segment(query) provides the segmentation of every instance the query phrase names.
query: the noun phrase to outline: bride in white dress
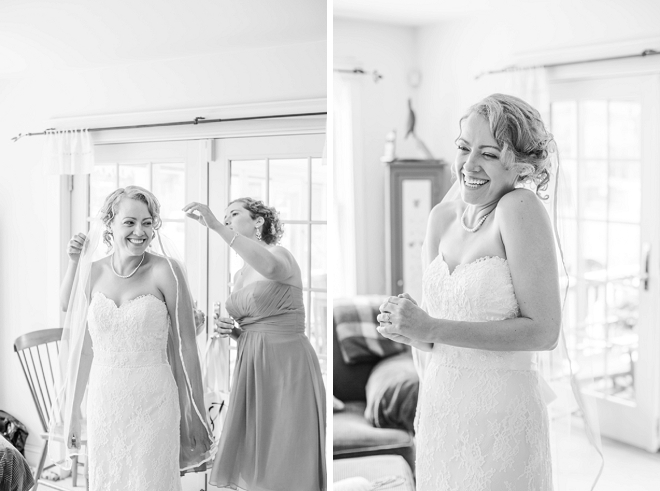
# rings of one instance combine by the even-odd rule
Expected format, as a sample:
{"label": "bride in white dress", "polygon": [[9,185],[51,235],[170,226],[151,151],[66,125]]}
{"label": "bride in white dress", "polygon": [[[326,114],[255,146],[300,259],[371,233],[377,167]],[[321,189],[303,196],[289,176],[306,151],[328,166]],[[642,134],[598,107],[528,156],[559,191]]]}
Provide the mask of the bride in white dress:
{"label": "bride in white dress", "polygon": [[[431,212],[424,249],[426,267],[423,278],[424,311],[406,294],[391,298],[381,306],[379,331],[385,336],[430,352],[420,387],[416,441],[417,491],[459,490],[464,491],[549,491],[553,489],[548,417],[544,395],[545,386],[537,368],[537,352],[554,349],[559,339],[561,310],[557,263],[551,222],[540,200],[549,178],[549,146],[554,144],[537,111],[520,99],[496,93],[472,107],[462,119],[454,170],[461,196],[441,202]],[[518,187],[524,182],[531,183],[535,191]]]}
{"label": "bride in white dress", "polygon": [[[68,250],[70,264],[62,286],[61,298],[64,310],[75,310],[72,295],[84,297],[85,316],[78,315],[82,327],[76,325],[75,315],[68,315],[65,333],[79,331],[80,355],[75,355],[75,334],[67,337],[69,366],[79,356],[79,369],[73,373],[74,382],[65,388],[62,400],[72,399],[70,415],[62,419],[70,422],[66,440],[74,455],[79,453],[82,420],[81,405],[88,379],[87,407],[87,443],[89,463],[89,489],[93,491],[129,489],[133,490],[177,491],[181,489],[180,470],[207,461],[211,440],[205,422],[200,366],[197,355],[190,297],[181,267],[169,258],[147,251],[160,225],[158,200],[149,191],[131,185],[107,196],[96,229],[103,227],[102,238],[113,253],[93,263],[88,256],[88,280],[79,261],[87,237],[80,234],[71,239]],[[81,287],[73,295],[74,283]],[[89,234],[93,235],[101,236],[98,230]]]}

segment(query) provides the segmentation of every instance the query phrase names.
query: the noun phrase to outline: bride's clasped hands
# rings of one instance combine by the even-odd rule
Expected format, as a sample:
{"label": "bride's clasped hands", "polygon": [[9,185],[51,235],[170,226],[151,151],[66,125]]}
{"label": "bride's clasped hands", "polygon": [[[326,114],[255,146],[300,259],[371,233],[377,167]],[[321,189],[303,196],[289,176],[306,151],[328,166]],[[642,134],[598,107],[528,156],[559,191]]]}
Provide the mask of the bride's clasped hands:
{"label": "bride's clasped hands", "polygon": [[418,306],[417,302],[406,292],[396,297],[391,296],[379,307],[381,313],[376,317],[380,324],[378,328],[379,333],[385,337],[394,341],[412,346],[423,351],[431,351],[433,344],[431,336],[432,323],[434,319]]}

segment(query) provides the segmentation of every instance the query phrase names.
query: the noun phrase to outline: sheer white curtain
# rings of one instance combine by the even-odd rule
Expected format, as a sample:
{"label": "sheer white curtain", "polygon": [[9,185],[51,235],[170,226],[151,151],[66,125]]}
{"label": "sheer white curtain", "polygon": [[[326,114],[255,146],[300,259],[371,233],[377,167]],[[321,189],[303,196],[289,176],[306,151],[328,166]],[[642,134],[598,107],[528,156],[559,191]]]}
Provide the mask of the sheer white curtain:
{"label": "sheer white curtain", "polygon": [[352,75],[345,75],[334,73],[333,113],[334,120],[333,127],[334,136],[333,145],[333,215],[331,236],[334,243],[331,249],[330,270],[334,272],[334,280],[333,297],[350,297],[357,293],[357,258],[356,210],[355,169],[354,165],[356,152],[354,142],[359,141],[358,128],[358,116],[357,93],[359,81]]}
{"label": "sheer white curtain", "polygon": [[94,146],[88,130],[84,129],[77,129],[75,130],[47,130],[46,141],[43,154],[42,163],[46,174],[66,175],[89,174],[92,172],[94,164]]}
{"label": "sheer white curtain", "polygon": [[474,86],[475,93],[473,98],[474,102],[480,100],[493,93],[500,93],[512,95],[522,99],[530,104],[540,112],[543,119],[548,124],[550,120],[549,116],[550,112],[548,78],[546,68],[538,67],[538,68],[515,70],[494,74],[484,75],[477,80]]}

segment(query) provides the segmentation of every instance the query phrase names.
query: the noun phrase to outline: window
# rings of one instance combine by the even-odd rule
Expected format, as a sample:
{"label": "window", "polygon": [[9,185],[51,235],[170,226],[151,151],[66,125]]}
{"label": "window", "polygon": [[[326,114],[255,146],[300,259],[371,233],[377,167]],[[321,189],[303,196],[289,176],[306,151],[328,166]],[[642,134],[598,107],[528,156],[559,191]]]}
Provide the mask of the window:
{"label": "window", "polygon": [[[326,373],[327,359],[327,260],[327,167],[320,158],[310,156],[302,158],[268,158],[257,160],[230,160],[230,201],[242,197],[250,197],[261,200],[277,209],[284,227],[284,233],[281,244],[293,254],[301,268],[306,319],[306,332],[319,357],[323,373]],[[235,254],[230,254],[230,281],[242,265],[242,260]],[[233,349],[231,364],[233,368],[235,353]]]}

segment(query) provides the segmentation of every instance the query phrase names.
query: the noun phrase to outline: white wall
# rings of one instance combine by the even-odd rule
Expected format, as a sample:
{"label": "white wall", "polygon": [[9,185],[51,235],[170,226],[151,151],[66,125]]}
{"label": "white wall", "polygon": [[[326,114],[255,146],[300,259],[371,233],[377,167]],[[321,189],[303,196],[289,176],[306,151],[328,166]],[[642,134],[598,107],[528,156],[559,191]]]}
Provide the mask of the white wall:
{"label": "white wall", "polygon": [[[451,160],[455,149],[453,142],[458,134],[458,120],[469,106],[477,101],[475,76],[485,71],[504,68],[513,64],[530,65],[603,57],[641,52],[645,48],[660,49],[658,44],[660,33],[660,2],[653,0],[557,0],[552,2],[520,2],[518,8],[495,12],[487,15],[419,28],[416,34],[419,62],[425,79],[419,91],[420,108],[419,131],[434,153]],[[650,40],[650,45],[640,49],[637,40]]]}
{"label": "white wall", "polygon": [[[415,32],[413,28],[391,26],[382,24],[342,19],[334,19],[334,65],[338,68],[362,68],[369,71],[377,70],[384,78],[375,84],[368,75],[360,76],[360,120],[357,124],[362,135],[359,151],[361,155],[355,157],[355,188],[364,190],[356,198],[356,227],[361,235],[358,239],[357,256],[358,269],[357,294],[386,293],[384,245],[385,241],[384,216],[385,199],[384,194],[386,165],[380,162],[383,153],[386,135],[392,128],[396,130],[398,143],[401,144],[407,117],[407,99],[414,96],[414,90],[408,83],[407,78],[410,71],[416,68]],[[342,189],[335,184],[336,191]]]}
{"label": "white wall", "polygon": [[[480,91],[474,76],[484,71],[502,68],[515,63],[526,65],[640,52],[638,40],[650,40],[652,45],[643,46],[660,50],[660,3],[653,0],[610,1],[590,0],[558,0],[554,2],[518,2],[518,7],[423,27],[411,28],[356,20],[334,19],[334,53],[335,65],[351,58],[368,70],[377,69],[386,77],[377,84],[365,84],[361,106],[362,152],[364,160],[356,171],[356,180],[361,178],[363,192],[367,197],[357,216],[363,216],[363,236],[358,238],[358,260],[366,261],[367,267],[358,279],[358,293],[390,293],[385,283],[384,212],[383,189],[386,167],[380,164],[385,133],[396,127],[398,144],[402,144],[403,129],[406,119],[405,100],[412,94],[417,117],[416,131],[435,157],[453,162],[459,120],[465,110],[478,99],[474,95]],[[407,85],[406,76],[413,67],[421,71],[421,84],[416,90]]]}
{"label": "white wall", "polygon": [[28,443],[28,457],[33,465],[41,444],[38,437],[41,427],[13,348],[14,339],[25,332],[58,326],[59,252],[59,177],[43,175],[39,164],[43,137],[26,137],[13,144],[9,139],[19,133],[42,131],[50,118],[56,118],[178,109],[260,102],[321,98],[326,98],[326,43],[322,41],[183,58],[146,62],[81,71],[53,70],[36,77],[0,82],[0,407],[25,422],[31,434]]}

